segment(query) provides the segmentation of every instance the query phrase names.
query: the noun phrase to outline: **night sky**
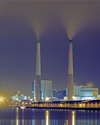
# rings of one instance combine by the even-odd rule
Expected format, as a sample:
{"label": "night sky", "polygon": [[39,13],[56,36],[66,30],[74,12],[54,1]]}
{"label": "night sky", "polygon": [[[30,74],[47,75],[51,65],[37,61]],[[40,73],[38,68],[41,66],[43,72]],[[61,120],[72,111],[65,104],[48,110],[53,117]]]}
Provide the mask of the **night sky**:
{"label": "night sky", "polygon": [[64,89],[67,87],[68,75],[68,47],[69,39],[73,39],[73,44],[74,78],[74,83],[77,85],[83,85],[92,84],[93,87],[99,88],[99,94],[100,92],[100,2],[95,1],[89,2],[91,1],[70,1],[72,2],[64,1],[41,1],[35,2],[37,1],[3,1],[5,2],[0,1],[0,80],[2,95],[7,96],[11,96],[16,94],[18,90],[22,93],[26,95],[31,96],[32,87],[32,83],[36,78],[36,47],[37,39],[41,44],[41,65],[42,79],[49,79],[53,81],[53,89]]}

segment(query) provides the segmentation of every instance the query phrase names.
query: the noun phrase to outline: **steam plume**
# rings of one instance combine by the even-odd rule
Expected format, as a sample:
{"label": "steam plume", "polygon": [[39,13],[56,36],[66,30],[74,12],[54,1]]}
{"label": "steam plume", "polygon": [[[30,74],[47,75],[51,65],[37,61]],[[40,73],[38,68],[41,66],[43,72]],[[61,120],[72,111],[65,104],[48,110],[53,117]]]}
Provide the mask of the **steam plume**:
{"label": "steam plume", "polygon": [[52,30],[54,30],[58,21],[60,22],[60,25],[64,26],[64,27],[69,38],[69,39],[73,39],[73,38],[81,29],[93,26],[100,26],[100,2],[98,1],[60,1],[51,1],[45,0],[47,1],[20,1],[4,2],[0,2],[0,6],[2,7],[2,11],[0,11],[0,15],[3,16],[9,15],[9,18],[14,16],[18,18],[17,19],[21,17],[22,18],[26,19],[36,33],[37,40],[39,40],[39,39],[43,33],[51,27],[52,27]]}

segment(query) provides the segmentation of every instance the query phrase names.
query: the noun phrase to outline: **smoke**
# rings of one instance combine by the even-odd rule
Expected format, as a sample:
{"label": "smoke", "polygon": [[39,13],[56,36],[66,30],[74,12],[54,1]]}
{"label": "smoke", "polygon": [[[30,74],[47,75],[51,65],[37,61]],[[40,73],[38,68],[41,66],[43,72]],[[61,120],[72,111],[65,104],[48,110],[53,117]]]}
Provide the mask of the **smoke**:
{"label": "smoke", "polygon": [[41,40],[40,39],[40,36],[42,36],[42,34],[44,31],[43,24],[41,24],[41,21],[40,23],[39,19],[35,20],[32,22],[32,29],[34,30],[36,37],[37,41]]}
{"label": "smoke", "polygon": [[[53,5],[53,2],[49,2],[49,3],[46,1],[41,1],[43,2],[37,1],[39,2],[34,1],[36,2],[28,2],[30,6],[29,11],[28,9],[23,11],[23,13],[26,13],[26,19],[29,23],[33,29],[35,33],[37,41],[39,41],[40,38],[43,34],[44,33],[49,30],[49,29],[55,25],[55,21],[57,17],[54,13],[55,13],[55,9],[53,9],[55,5]],[[25,5],[26,7],[26,4]]]}
{"label": "smoke", "polygon": [[6,2],[6,1],[4,2],[0,2],[0,6],[2,7],[2,11],[0,11],[0,15],[2,15],[2,14],[6,16],[12,15],[12,17],[17,15],[18,18],[24,18],[29,23],[36,35],[37,40],[38,42],[40,38],[50,27],[53,30],[60,26],[56,24],[59,23],[65,30],[69,38],[69,39],[73,39],[77,33],[81,30],[85,28],[93,27],[100,25],[100,3],[99,1],[12,1]]}
{"label": "smoke", "polygon": [[74,2],[68,2],[68,5],[67,3],[66,8],[62,9],[64,10],[63,13],[65,14],[62,14],[62,21],[65,28],[67,34],[69,38],[69,39],[73,39],[74,36],[81,30],[85,28],[89,28],[97,25],[98,23],[99,25],[98,18],[100,22],[100,18],[99,14],[100,10],[100,2],[92,2],[94,1],[90,2],[87,1],[83,2],[76,1]]}
{"label": "smoke", "polygon": [[90,83],[87,83],[86,87],[88,88],[92,88],[93,87],[93,83],[92,82],[88,82]]}
{"label": "smoke", "polygon": [[40,36],[50,28],[52,27],[52,30],[57,28],[56,25],[59,21],[61,26],[62,25],[66,32],[66,33],[70,40],[74,38],[77,33],[83,29],[93,27],[98,26],[100,19],[100,2],[95,1],[89,2],[91,1],[69,1],[50,1],[52,2],[48,1],[49,2],[45,1],[46,2],[41,1],[43,2],[38,2],[34,3],[35,5],[32,10],[34,12],[32,16],[33,18],[31,19],[33,28],[36,34],[37,38],[38,41],[40,37]]}

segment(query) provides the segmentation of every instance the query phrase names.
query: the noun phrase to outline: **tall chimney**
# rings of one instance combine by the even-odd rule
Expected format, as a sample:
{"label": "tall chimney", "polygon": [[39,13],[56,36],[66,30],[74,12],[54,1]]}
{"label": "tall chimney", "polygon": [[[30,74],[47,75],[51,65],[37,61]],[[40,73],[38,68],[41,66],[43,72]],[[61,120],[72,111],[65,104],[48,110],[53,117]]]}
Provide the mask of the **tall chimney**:
{"label": "tall chimney", "polygon": [[38,102],[41,101],[41,64],[40,51],[40,44],[41,43],[37,42],[37,49],[36,62],[36,100],[34,101]]}
{"label": "tall chimney", "polygon": [[68,69],[68,100],[72,100],[73,94],[74,93],[73,90],[74,89],[73,82],[73,53],[72,40],[69,40],[69,56]]}

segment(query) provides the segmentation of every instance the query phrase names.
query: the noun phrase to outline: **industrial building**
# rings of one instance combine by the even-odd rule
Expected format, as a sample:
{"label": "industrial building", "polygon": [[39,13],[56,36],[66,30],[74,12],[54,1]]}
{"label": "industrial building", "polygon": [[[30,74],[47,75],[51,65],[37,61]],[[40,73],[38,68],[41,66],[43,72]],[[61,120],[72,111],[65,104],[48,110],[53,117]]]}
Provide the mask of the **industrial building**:
{"label": "industrial building", "polygon": [[[53,94],[52,93],[52,80],[41,80],[41,101],[45,101],[49,98],[52,98]],[[32,92],[33,94],[34,101],[36,101],[36,80],[34,80],[34,87]]]}
{"label": "industrial building", "polygon": [[46,99],[48,99],[52,97],[53,96],[52,91],[52,80],[41,80],[41,63],[40,48],[40,44],[41,43],[37,42],[37,47],[36,62],[36,80],[34,80],[34,82],[32,84],[32,90],[33,100],[36,102],[46,101]]}
{"label": "industrial building", "polygon": [[68,64],[68,85],[66,91],[66,96],[69,101],[72,100],[81,100],[92,99],[96,99],[98,96],[98,88],[89,88],[85,86],[74,86],[73,73],[73,41],[71,40],[69,40],[69,49]]}
{"label": "industrial building", "polygon": [[73,44],[72,40],[69,40],[69,54],[68,58],[69,56],[68,63],[68,85],[66,89],[67,90],[54,90],[52,93],[52,81],[50,80],[41,80],[41,67],[40,50],[40,45],[39,41],[37,44],[37,48],[36,63],[36,79],[32,84],[33,87],[32,88],[33,100],[36,102],[46,101],[47,98],[52,99],[50,100],[55,99],[59,99],[57,100],[63,99],[67,99],[68,101],[73,100],[78,100],[97,99],[98,95],[98,88],[89,88],[85,86],[74,86],[73,73]]}
{"label": "industrial building", "polygon": [[[98,88],[89,88],[85,86],[74,86],[74,91],[73,95],[72,100],[94,100],[98,98]],[[54,90],[53,92],[53,96],[56,100],[59,99],[57,100],[65,99],[63,100],[68,100],[68,88],[67,86],[66,90]]]}
{"label": "industrial building", "polygon": [[11,97],[13,101],[18,101],[27,100],[28,99],[26,95],[25,97],[22,93],[21,95],[19,90],[17,93],[17,94]]}
{"label": "industrial building", "polygon": [[[88,99],[93,100],[97,98],[98,96],[98,88],[88,88],[85,86],[74,86],[74,89],[73,100],[87,100]],[[68,96],[68,86],[66,89],[66,96]]]}
{"label": "industrial building", "polygon": [[62,98],[66,97],[66,90],[54,90],[53,93],[53,97],[56,99],[64,99]]}
{"label": "industrial building", "polygon": [[91,99],[92,100],[97,99],[98,95],[98,88],[81,88],[81,100]]}
{"label": "industrial building", "polygon": [[48,98],[52,98],[53,94],[52,93],[52,80],[41,80],[41,97],[42,101],[46,101]]}

